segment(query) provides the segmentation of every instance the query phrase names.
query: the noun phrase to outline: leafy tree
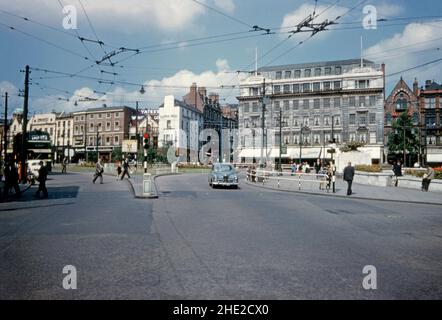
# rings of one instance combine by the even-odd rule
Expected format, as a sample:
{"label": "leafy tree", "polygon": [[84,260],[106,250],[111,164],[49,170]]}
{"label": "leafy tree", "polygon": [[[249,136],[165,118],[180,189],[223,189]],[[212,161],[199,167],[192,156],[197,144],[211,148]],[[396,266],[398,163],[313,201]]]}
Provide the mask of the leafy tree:
{"label": "leafy tree", "polygon": [[112,152],[112,160],[115,161],[122,161],[122,156],[123,158],[122,152],[122,148],[120,147],[115,147]]}
{"label": "leafy tree", "polygon": [[390,154],[399,154],[403,153],[404,147],[405,143],[405,149],[408,154],[415,154],[419,152],[419,143],[418,130],[413,124],[412,118],[409,116],[407,112],[402,112],[396,120],[392,124],[392,131],[389,133],[388,138],[387,146]]}

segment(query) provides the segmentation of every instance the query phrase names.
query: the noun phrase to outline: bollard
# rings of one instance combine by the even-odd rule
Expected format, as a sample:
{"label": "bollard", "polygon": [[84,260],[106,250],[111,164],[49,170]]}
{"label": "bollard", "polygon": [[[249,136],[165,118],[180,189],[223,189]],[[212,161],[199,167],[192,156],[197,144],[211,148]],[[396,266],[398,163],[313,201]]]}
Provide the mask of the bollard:
{"label": "bollard", "polygon": [[298,176],[298,189],[301,190],[301,183],[300,179],[301,173],[299,173]]}
{"label": "bollard", "polygon": [[143,176],[143,196],[151,196],[152,190],[152,181],[151,174],[149,173],[144,173]]}

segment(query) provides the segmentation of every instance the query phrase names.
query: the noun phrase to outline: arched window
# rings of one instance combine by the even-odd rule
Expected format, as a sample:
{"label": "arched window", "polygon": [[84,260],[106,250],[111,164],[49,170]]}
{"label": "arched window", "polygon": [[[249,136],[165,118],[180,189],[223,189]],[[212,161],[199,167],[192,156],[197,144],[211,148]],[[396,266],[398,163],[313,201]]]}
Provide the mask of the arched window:
{"label": "arched window", "polygon": [[407,110],[407,106],[408,102],[404,94],[405,93],[400,93],[398,98],[396,100],[396,110],[398,111],[402,111]]}
{"label": "arched window", "polygon": [[412,118],[414,124],[417,124],[419,121],[419,114],[416,112],[414,112]]}

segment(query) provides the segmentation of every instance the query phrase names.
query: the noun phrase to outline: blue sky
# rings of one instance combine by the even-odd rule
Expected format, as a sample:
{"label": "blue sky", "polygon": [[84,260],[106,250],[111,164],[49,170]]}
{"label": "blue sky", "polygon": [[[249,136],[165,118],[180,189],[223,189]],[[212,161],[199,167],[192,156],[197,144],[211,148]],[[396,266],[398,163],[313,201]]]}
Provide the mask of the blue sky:
{"label": "blue sky", "polygon": [[[236,90],[218,88],[237,84],[240,77],[233,71],[253,69],[256,47],[260,57],[276,45],[281,44],[258,62],[258,66],[353,58],[360,56],[360,37],[363,36],[364,56],[379,63],[385,62],[388,74],[442,57],[439,48],[442,44],[442,1],[377,0],[361,2],[361,0],[338,0],[317,1],[316,13],[322,13],[314,21],[319,23],[326,19],[334,20],[338,15],[343,15],[338,24],[312,38],[284,55],[308,34],[298,34],[285,41],[291,28],[314,11],[315,0],[290,1],[282,0],[268,1],[246,0],[72,0],[18,0],[13,3],[7,0],[0,0],[0,92],[8,91],[11,97],[10,108],[21,107],[22,99],[17,97],[18,89],[22,89],[24,76],[20,71],[27,64],[34,68],[39,68],[73,74],[89,66],[96,65],[78,75],[103,79],[106,83],[100,83],[96,80],[32,71],[30,114],[52,110],[69,111],[104,103],[111,105],[125,104],[133,107],[137,99],[142,107],[154,108],[161,104],[165,94],[175,94],[179,99],[193,81],[218,93],[229,102],[235,102]],[[97,65],[93,61],[121,47],[132,48],[145,48],[143,52],[112,67]],[[410,84],[416,76],[421,84],[428,78],[442,83],[441,63],[402,73]],[[386,18],[391,20],[378,23],[376,30],[362,29],[363,7],[372,4],[377,10],[378,18]],[[62,6],[72,5],[76,8],[78,30],[64,30]],[[249,32],[253,25],[271,29],[272,34],[266,35],[261,32]],[[78,36],[93,40],[98,39],[104,42],[103,48],[92,42],[78,40]],[[114,62],[127,58],[133,52],[124,52],[112,58]],[[401,75],[388,77],[387,92]],[[233,35],[199,41],[188,40],[228,34]],[[97,102],[84,102],[84,97],[99,98]],[[145,95],[139,94],[140,84],[145,84]],[[214,43],[220,39],[245,38]],[[29,18],[34,22],[25,21],[16,16]],[[15,27],[18,31],[9,30],[8,26]],[[129,81],[135,85],[122,84]]]}

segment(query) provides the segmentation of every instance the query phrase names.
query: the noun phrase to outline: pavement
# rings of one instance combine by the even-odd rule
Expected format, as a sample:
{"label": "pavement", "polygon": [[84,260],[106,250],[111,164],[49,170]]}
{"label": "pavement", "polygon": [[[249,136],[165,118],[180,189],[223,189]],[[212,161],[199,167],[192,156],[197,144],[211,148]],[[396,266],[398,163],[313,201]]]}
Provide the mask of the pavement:
{"label": "pavement", "polygon": [[251,182],[243,180],[246,183],[253,186],[291,192],[311,194],[325,196],[384,201],[397,201],[405,203],[416,203],[442,205],[442,198],[440,192],[423,192],[419,190],[394,187],[384,187],[352,183],[352,189],[353,192],[351,196],[346,196],[347,188],[347,183],[340,178],[336,177],[335,188],[335,193],[330,190],[319,190],[319,182],[308,182],[303,180],[316,179],[313,177],[305,177],[301,178],[301,187],[299,189],[299,181],[297,176],[284,175],[279,181],[279,187],[277,176],[273,176],[263,184],[262,182]]}
{"label": "pavement", "polygon": [[[33,187],[21,200],[0,204],[0,299],[442,299],[442,216],[439,206],[347,198],[329,197],[257,188],[241,182],[239,189],[209,188],[206,174],[186,174],[160,177],[156,179],[158,199],[136,199],[126,181],[117,181],[115,177],[105,176],[103,185],[91,183],[91,173],[51,174],[48,182],[49,198],[42,200],[32,198]],[[79,285],[76,290],[63,290],[63,268],[66,264],[76,266]],[[365,290],[361,284],[365,276],[362,271],[367,264],[377,268],[377,290]]]}

